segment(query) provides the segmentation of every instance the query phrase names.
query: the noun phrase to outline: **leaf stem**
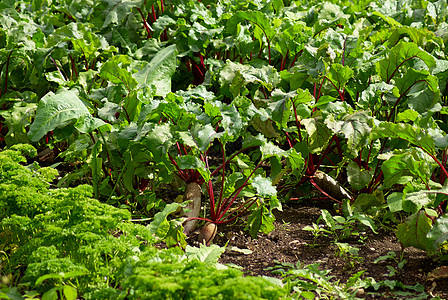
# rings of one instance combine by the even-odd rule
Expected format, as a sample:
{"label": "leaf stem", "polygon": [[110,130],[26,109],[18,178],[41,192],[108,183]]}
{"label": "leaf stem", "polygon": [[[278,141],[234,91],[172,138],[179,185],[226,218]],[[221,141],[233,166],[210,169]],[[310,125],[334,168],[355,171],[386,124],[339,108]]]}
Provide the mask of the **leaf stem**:
{"label": "leaf stem", "polygon": [[153,38],[152,37],[151,32],[148,24],[147,23],[146,19],[143,14],[141,10],[139,9],[141,8],[137,8],[137,10],[140,14],[143,21],[143,24],[145,29],[147,33],[147,39]]}

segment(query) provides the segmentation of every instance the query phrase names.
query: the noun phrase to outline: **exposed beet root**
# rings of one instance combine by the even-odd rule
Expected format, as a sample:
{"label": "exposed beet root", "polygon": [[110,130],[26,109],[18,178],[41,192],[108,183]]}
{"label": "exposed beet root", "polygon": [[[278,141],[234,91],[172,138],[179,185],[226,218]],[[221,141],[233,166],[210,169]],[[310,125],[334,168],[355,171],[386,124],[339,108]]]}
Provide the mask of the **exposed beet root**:
{"label": "exposed beet root", "polygon": [[[183,216],[187,218],[195,218],[199,217],[200,212],[201,208],[201,189],[200,185],[194,182],[192,182],[187,184],[184,196],[184,201],[190,201],[184,209]],[[198,219],[187,219],[183,224],[185,234],[188,235],[195,230],[197,223]]]}
{"label": "exposed beet root", "polygon": [[217,230],[217,225],[213,223],[209,222],[207,222],[200,231],[198,238],[198,241],[204,244],[209,247],[214,238],[216,234]]}

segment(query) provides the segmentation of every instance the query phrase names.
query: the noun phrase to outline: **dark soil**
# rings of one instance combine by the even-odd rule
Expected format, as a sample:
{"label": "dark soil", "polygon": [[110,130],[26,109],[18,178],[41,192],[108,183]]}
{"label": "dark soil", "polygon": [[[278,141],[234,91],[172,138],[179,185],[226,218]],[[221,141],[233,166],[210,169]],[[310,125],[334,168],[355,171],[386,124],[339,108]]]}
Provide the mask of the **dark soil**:
{"label": "dark soil", "polygon": [[[359,232],[363,238],[353,237],[346,241],[341,241],[359,248],[358,259],[349,259],[338,255],[338,248],[334,242],[334,238],[321,236],[316,239],[316,246],[312,246],[314,239],[312,233],[301,229],[316,222],[321,214],[321,207],[307,207],[292,204],[283,207],[283,212],[276,212],[275,230],[267,234],[259,234],[256,239],[252,239],[241,223],[219,227],[214,243],[223,246],[228,243],[227,250],[236,247],[236,251],[228,250],[221,256],[220,263],[240,266],[246,275],[263,275],[281,278],[281,275],[270,272],[272,267],[278,267],[280,263],[300,263],[304,266],[314,263],[319,263],[321,269],[331,270],[330,275],[334,276],[333,281],[339,280],[340,284],[345,284],[350,276],[361,270],[366,270],[363,277],[372,277],[378,282],[388,280],[396,280],[405,285],[414,286],[418,283],[425,287],[426,296],[418,299],[429,299],[433,296],[448,300],[448,281],[447,276],[431,276],[431,272],[444,264],[429,256],[425,252],[412,247],[404,249],[403,256],[408,261],[397,274],[391,277],[388,266],[398,269],[396,261],[390,260],[373,263],[377,258],[387,254],[392,251],[396,253],[396,258],[400,257],[402,249],[393,232],[379,229],[377,235],[367,228],[361,228]],[[357,297],[364,299],[414,299],[423,293],[409,289],[391,288],[382,287],[377,291],[373,290],[359,291]],[[196,244],[196,234],[189,237],[190,244]],[[245,254],[237,249],[251,250],[251,254]]]}

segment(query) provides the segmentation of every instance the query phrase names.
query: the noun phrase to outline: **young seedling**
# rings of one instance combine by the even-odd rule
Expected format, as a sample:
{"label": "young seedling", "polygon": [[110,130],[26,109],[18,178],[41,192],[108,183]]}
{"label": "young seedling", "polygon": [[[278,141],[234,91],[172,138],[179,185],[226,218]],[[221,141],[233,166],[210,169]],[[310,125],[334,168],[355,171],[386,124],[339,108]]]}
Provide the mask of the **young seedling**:
{"label": "young seedling", "polygon": [[387,265],[387,270],[388,268],[389,272],[387,275],[388,277],[392,277],[399,274],[403,269],[404,266],[407,262],[407,260],[403,258],[403,253],[400,254],[400,257],[397,257],[397,253],[392,251],[391,251],[384,255],[379,257],[373,262],[376,264],[380,262],[387,261],[391,261],[395,262],[397,266],[395,267],[396,266]]}
{"label": "young seedling", "polygon": [[360,249],[356,247],[352,246],[347,243],[341,243],[337,242],[334,244],[338,247],[336,255],[342,258],[344,258],[345,262],[345,268],[348,269],[353,269],[357,263],[362,262],[363,258],[358,255]]}
{"label": "young seedling", "polygon": [[320,224],[319,226],[319,224],[322,219],[322,217],[320,216],[317,221],[317,223],[312,223],[311,227],[310,225],[305,226],[302,230],[308,231],[312,233],[314,238],[312,244],[307,244],[313,248],[317,246],[317,239],[320,237],[326,237],[331,234],[332,234],[332,232],[324,228],[324,225]]}

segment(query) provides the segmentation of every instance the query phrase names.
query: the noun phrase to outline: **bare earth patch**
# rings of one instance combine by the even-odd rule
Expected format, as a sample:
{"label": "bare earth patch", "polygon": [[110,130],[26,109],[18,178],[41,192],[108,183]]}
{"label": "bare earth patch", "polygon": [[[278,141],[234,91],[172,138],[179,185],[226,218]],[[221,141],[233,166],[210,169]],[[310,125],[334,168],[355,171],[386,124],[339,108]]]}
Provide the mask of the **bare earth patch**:
{"label": "bare earth patch", "polygon": [[[241,223],[219,227],[214,243],[223,246],[227,243],[227,250],[222,256],[220,262],[224,264],[233,264],[239,266],[248,275],[261,275],[281,277],[277,274],[273,274],[271,268],[276,266],[280,263],[291,263],[295,264],[299,261],[304,266],[314,263],[319,263],[322,270],[332,270],[330,275],[334,276],[333,280],[345,283],[350,276],[361,270],[366,270],[363,277],[373,277],[376,281],[395,280],[405,285],[415,286],[418,282],[424,286],[430,300],[430,295],[448,299],[448,281],[447,276],[440,276],[433,272],[443,264],[428,256],[425,252],[412,247],[405,249],[403,258],[407,260],[402,269],[398,268],[396,261],[390,259],[374,263],[376,259],[391,252],[395,252],[398,259],[402,249],[393,232],[380,229],[378,234],[374,234],[370,229],[362,230],[363,241],[356,237],[343,241],[351,246],[359,248],[356,261],[345,256],[338,256],[339,250],[332,237],[318,237],[315,246],[312,246],[314,239],[313,234],[302,229],[306,226],[315,223],[321,214],[321,209],[317,207],[305,207],[292,204],[288,206],[284,205],[283,212],[276,212],[275,230],[268,234],[259,234],[256,239],[252,239]],[[364,291],[358,297],[365,299],[412,299],[422,294],[408,289],[404,290],[396,287],[392,290],[383,286],[377,292],[373,289]],[[189,244],[196,244],[196,237],[194,233],[189,239]],[[389,266],[399,271],[391,277]]]}

